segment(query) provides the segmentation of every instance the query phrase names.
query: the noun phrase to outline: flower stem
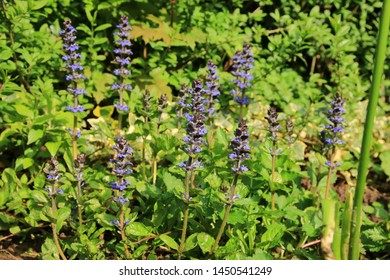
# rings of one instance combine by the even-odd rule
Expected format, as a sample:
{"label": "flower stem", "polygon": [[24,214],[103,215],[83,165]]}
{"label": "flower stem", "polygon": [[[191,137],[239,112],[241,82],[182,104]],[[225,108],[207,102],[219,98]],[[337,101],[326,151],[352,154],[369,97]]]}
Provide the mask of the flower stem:
{"label": "flower stem", "polygon": [[[189,208],[188,200],[189,202],[189,192],[192,176],[192,172],[187,170],[186,172],[185,191],[184,195],[184,199],[186,203],[185,206],[183,222],[183,226],[182,230],[181,241],[179,249],[178,259],[180,260],[182,256],[182,251],[183,253],[186,237],[187,228],[188,224]],[[192,165],[192,157],[190,156],[187,163],[187,167]]]}
{"label": "flower stem", "polygon": [[384,64],[386,55],[386,51],[389,32],[390,20],[390,0],[384,0],[381,15],[378,40],[376,51],[374,64],[373,79],[370,91],[369,101],[367,109],[366,119],[364,129],[361,151],[361,155],[359,160],[358,175],[355,195],[354,198],[353,214],[351,230],[350,253],[349,258],[356,260],[359,258],[360,250],[360,231],[362,220],[362,208],[366,179],[370,156],[370,150],[372,139],[372,133],[374,126],[375,112],[378,101]]}
{"label": "flower stem", "polygon": [[[58,237],[57,232],[56,224],[57,223],[53,222],[51,224],[53,236],[53,239],[59,253],[62,260],[67,260],[67,259],[61,248]],[[52,213],[53,217],[56,217],[57,209],[55,201],[54,194],[50,195],[51,199],[51,203]]]}
{"label": "flower stem", "polygon": [[[125,228],[124,211],[124,206],[122,203],[120,211],[120,218],[119,216],[120,222],[120,228],[121,238],[123,242],[125,254],[127,259],[130,259],[131,257],[131,255],[128,249],[128,247],[126,243],[127,237],[126,239]],[[120,193],[120,197],[124,196],[123,195],[121,190]]]}
{"label": "flower stem", "polygon": [[229,203],[225,205],[225,212],[224,217],[217,236],[215,240],[215,242],[210,252],[210,254],[213,254],[218,245],[224,231],[227,221],[230,211],[233,205],[233,199],[235,194],[235,190],[237,183],[239,175],[237,174],[236,174],[233,180],[232,187],[230,193],[229,199]]}
{"label": "flower stem", "polygon": [[271,209],[272,211],[275,210],[275,188],[274,184],[275,178],[275,171],[276,153],[276,141],[273,141],[273,145],[271,169]]}

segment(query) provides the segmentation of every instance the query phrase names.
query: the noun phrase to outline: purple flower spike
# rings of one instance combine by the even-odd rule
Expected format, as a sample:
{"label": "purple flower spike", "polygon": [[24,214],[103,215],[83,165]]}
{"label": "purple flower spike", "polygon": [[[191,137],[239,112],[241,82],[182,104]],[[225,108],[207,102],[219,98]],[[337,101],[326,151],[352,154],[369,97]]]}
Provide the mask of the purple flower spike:
{"label": "purple flower spike", "polygon": [[113,72],[115,76],[118,76],[119,82],[112,85],[111,89],[118,90],[120,99],[119,103],[114,105],[118,111],[123,112],[127,112],[129,109],[128,105],[125,104],[123,100],[123,94],[125,90],[132,91],[132,86],[124,82],[131,74],[131,72],[128,68],[131,63],[130,55],[132,55],[130,48],[132,44],[129,39],[130,35],[129,32],[133,29],[129,26],[128,17],[122,16],[118,25],[117,24],[118,31],[113,34],[116,36],[115,43],[117,49],[114,50],[115,57],[113,63],[117,65],[117,68]]}
{"label": "purple flower spike", "polygon": [[132,163],[130,159],[132,155],[132,148],[128,144],[124,137],[117,137],[113,146],[113,148],[116,152],[116,157],[111,160],[113,164],[113,173],[115,173],[117,180],[110,183],[111,188],[114,190],[124,191],[130,182],[124,179],[125,176],[132,173]]}
{"label": "purple flower spike", "polygon": [[63,45],[62,49],[66,54],[61,58],[65,63],[68,73],[66,76],[66,80],[72,84],[67,89],[70,94],[72,94],[75,101],[75,107],[67,106],[67,110],[75,113],[84,111],[83,107],[78,105],[77,95],[85,95],[86,91],[84,89],[78,88],[77,84],[80,80],[84,80],[85,76],[82,74],[83,68],[80,62],[81,56],[78,52],[79,48],[78,44],[76,42],[76,34],[77,30],[71,25],[71,21],[65,19],[63,25],[64,29],[60,31],[60,35],[63,41]]}
{"label": "purple flower spike", "polygon": [[207,105],[209,116],[213,115],[214,109],[214,103],[216,100],[216,96],[220,95],[219,88],[220,87],[219,80],[220,79],[218,74],[216,65],[214,64],[212,60],[210,60],[207,65],[208,75],[206,78],[206,88],[205,92],[207,97]]}
{"label": "purple flower spike", "polygon": [[[326,153],[330,151],[338,145],[346,144],[341,138],[340,140],[340,135],[345,132],[344,128],[344,124],[347,121],[341,116],[347,112],[344,108],[345,101],[338,93],[330,103],[332,108],[328,110],[328,114],[327,118],[330,122],[330,124],[326,125],[324,130],[321,131],[319,137],[323,144],[322,150]],[[325,164],[333,169],[342,165],[337,162],[333,162],[327,161]]]}
{"label": "purple flower spike", "polygon": [[232,59],[233,61],[232,69],[233,68],[232,74],[235,78],[232,80],[236,87],[235,89],[231,91],[234,100],[241,105],[245,105],[249,104],[249,99],[244,96],[246,89],[252,86],[250,81],[254,79],[250,72],[253,67],[254,61],[253,54],[251,50],[251,46],[248,44],[244,44],[242,51],[237,51]]}
{"label": "purple flower spike", "polygon": [[235,162],[234,166],[232,167],[232,171],[237,174],[240,174],[248,171],[248,168],[242,164],[245,160],[250,158],[249,137],[248,129],[246,124],[244,121],[240,121],[238,127],[235,132],[235,138],[231,142],[230,146],[233,152],[228,157]]}
{"label": "purple flower spike", "polygon": [[204,94],[205,92],[199,79],[193,81],[192,89],[187,91],[187,96],[191,96],[191,101],[186,107],[190,112],[183,115],[187,118],[187,135],[183,138],[186,145],[184,149],[188,155],[192,156],[202,151],[202,146],[206,144],[206,141],[202,138],[207,134],[207,130],[204,122],[206,118],[205,113],[204,115],[205,109],[204,107],[205,103]]}

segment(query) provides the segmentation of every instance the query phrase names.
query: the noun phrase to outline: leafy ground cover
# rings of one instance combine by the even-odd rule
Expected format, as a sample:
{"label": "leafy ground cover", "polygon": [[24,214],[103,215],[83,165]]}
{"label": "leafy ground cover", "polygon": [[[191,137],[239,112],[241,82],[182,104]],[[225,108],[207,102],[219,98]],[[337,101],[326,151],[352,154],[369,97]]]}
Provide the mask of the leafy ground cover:
{"label": "leafy ground cover", "polygon": [[[352,202],[356,181],[367,98],[370,85],[382,1],[277,1],[148,1],[144,0],[70,1],[1,1],[0,45],[0,259],[335,259],[348,259]],[[390,248],[390,204],[389,85],[389,68],[386,64],[373,134],[374,138],[364,201],[360,259],[388,259]]]}

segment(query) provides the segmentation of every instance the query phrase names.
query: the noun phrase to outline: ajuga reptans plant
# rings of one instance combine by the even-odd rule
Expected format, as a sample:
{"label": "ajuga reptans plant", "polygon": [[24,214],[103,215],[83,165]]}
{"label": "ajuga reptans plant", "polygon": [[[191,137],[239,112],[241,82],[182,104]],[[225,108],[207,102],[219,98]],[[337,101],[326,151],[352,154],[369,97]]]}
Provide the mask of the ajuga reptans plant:
{"label": "ajuga reptans plant", "polygon": [[[51,204],[51,213],[55,220],[57,216],[57,207],[55,199],[56,195],[63,194],[62,190],[58,188],[58,182],[60,178],[59,169],[59,163],[56,158],[51,158],[46,164],[43,170],[46,175],[46,178],[49,184],[46,189],[49,193]],[[57,232],[57,226],[55,221],[52,221],[51,224],[53,239],[54,242],[60,255],[61,259],[65,260],[67,259],[65,255],[62,250],[59,240]]]}
{"label": "ajuga reptans plant", "polygon": [[115,143],[112,148],[116,151],[114,158],[109,161],[113,164],[112,171],[116,175],[116,179],[110,183],[111,188],[115,193],[114,201],[120,204],[120,208],[119,219],[111,220],[114,225],[118,227],[124,247],[126,256],[128,258],[131,256],[126,243],[125,226],[130,222],[127,220],[125,220],[125,213],[124,208],[129,199],[124,197],[124,192],[126,188],[130,183],[125,177],[132,173],[132,167],[133,165],[130,159],[132,155],[132,148],[128,144],[124,137],[120,136],[115,138]]}
{"label": "ajuga reptans plant", "polygon": [[229,159],[233,161],[233,165],[231,169],[234,174],[234,178],[230,189],[230,193],[227,198],[227,202],[225,206],[225,214],[223,219],[217,236],[214,244],[210,252],[213,253],[217,247],[221,238],[226,225],[229,214],[235,200],[240,197],[235,192],[239,176],[244,173],[248,171],[248,167],[242,163],[246,160],[250,158],[249,135],[248,128],[245,122],[241,120],[238,125],[237,129],[235,131],[235,138],[231,142],[230,147],[232,151],[229,156]]}
{"label": "ajuga reptans plant", "polygon": [[188,220],[189,208],[189,202],[191,199],[189,192],[190,184],[194,179],[193,175],[196,168],[203,166],[201,162],[197,159],[197,155],[202,151],[202,146],[206,144],[206,142],[203,137],[207,134],[207,130],[204,122],[206,118],[205,113],[205,109],[204,90],[200,80],[196,79],[192,84],[192,88],[188,90],[188,94],[191,98],[191,102],[185,105],[188,110],[188,113],[184,114],[187,120],[187,126],[186,130],[187,134],[184,138],[185,145],[184,150],[188,156],[188,160],[179,164],[186,172],[184,199],[186,203],[184,214],[183,227],[181,241],[179,251],[179,260],[184,248]]}
{"label": "ajuga reptans plant", "polygon": [[[81,135],[81,130],[78,129],[78,116],[76,113],[84,112],[84,106],[79,104],[79,96],[87,94],[85,90],[79,86],[79,82],[85,79],[84,75],[82,74],[83,68],[80,61],[81,55],[78,53],[79,47],[76,41],[76,29],[71,24],[71,20],[64,20],[64,29],[60,31],[63,42],[63,46],[62,48],[65,54],[61,59],[65,62],[68,73],[66,76],[66,80],[70,82],[67,91],[73,96],[73,105],[67,105],[67,111],[74,113],[73,120],[73,128],[68,130],[71,132],[72,140],[72,152],[74,164],[76,166],[78,157],[77,152],[77,140]],[[77,196],[79,223],[82,224],[82,215],[80,203],[81,197],[81,192],[80,181],[78,180]]]}
{"label": "ajuga reptans plant", "polygon": [[282,127],[279,123],[278,119],[278,115],[276,110],[273,106],[268,109],[268,114],[266,118],[268,122],[268,130],[270,134],[270,137],[269,137],[272,142],[272,146],[269,150],[271,154],[272,159],[271,168],[271,180],[270,184],[271,194],[271,209],[274,210],[275,208],[275,189],[274,185],[275,179],[275,169],[276,159],[277,155],[281,153],[281,149],[277,149],[277,142],[279,138],[278,132],[279,132]]}

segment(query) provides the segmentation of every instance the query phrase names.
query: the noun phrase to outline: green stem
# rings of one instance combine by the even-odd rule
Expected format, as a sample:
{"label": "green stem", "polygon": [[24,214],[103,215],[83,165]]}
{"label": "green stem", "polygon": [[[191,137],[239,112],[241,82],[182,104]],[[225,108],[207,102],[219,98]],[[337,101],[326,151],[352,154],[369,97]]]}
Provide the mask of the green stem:
{"label": "green stem", "polygon": [[359,259],[360,249],[360,231],[362,220],[362,208],[366,179],[370,157],[370,150],[372,139],[372,134],[374,126],[375,113],[378,100],[385,59],[390,23],[390,0],[384,0],[381,15],[378,40],[376,50],[373,75],[373,79],[370,91],[369,101],[367,109],[366,119],[364,129],[360,160],[359,161],[357,184],[354,199],[353,215],[351,229],[350,258],[355,260]]}
{"label": "green stem", "polygon": [[156,157],[153,161],[153,185],[156,185],[157,175],[157,159]]}
{"label": "green stem", "polygon": [[143,180],[146,181],[147,181],[146,174],[146,154],[145,149],[146,141],[146,137],[144,136],[142,140],[143,140],[142,143],[142,166]]}
{"label": "green stem", "polygon": [[82,208],[80,203],[81,195],[82,195],[81,192],[81,187],[82,181],[78,181],[77,188],[77,196],[78,198],[77,203],[78,211],[79,225],[81,226],[83,223],[82,212]]}
{"label": "green stem", "polygon": [[233,180],[232,187],[230,193],[228,205],[227,203],[225,207],[225,212],[223,220],[216,238],[215,241],[215,242],[210,252],[210,254],[213,254],[218,245],[224,231],[227,221],[231,208],[232,208],[235,191],[239,175],[237,174],[236,174]]}
{"label": "green stem", "polygon": [[271,172],[271,209],[272,211],[275,210],[275,198],[274,183],[275,171],[276,153],[276,141],[273,141],[272,161]]}
{"label": "green stem", "polygon": [[[191,181],[190,183],[192,176],[193,172],[187,170],[186,174],[185,191],[184,195],[184,199],[186,203],[185,206],[183,222],[183,226],[181,238],[181,241],[179,249],[178,259],[180,260],[184,249],[186,237],[187,228],[188,224],[189,208],[188,199],[189,201],[189,192]],[[187,166],[191,166],[192,164],[192,157],[189,157],[187,164]]]}
{"label": "green stem", "polygon": [[[120,231],[122,242],[123,240],[125,254],[127,259],[131,259],[131,255],[128,249],[128,247],[126,243],[125,225],[124,212],[124,206],[125,205],[121,204],[120,215],[119,219],[120,225]],[[122,199],[123,197],[123,192],[121,191],[119,191],[119,195]]]}
{"label": "green stem", "polygon": [[[56,223],[54,222],[51,223],[51,224],[53,236],[53,239],[59,253],[62,260],[67,260],[65,254],[64,254],[60,245],[57,233]],[[53,217],[56,217],[57,211],[57,209],[54,196],[52,193],[50,196],[51,198],[51,203],[52,213]],[[56,189],[54,185],[53,188],[53,193],[57,190]]]}

